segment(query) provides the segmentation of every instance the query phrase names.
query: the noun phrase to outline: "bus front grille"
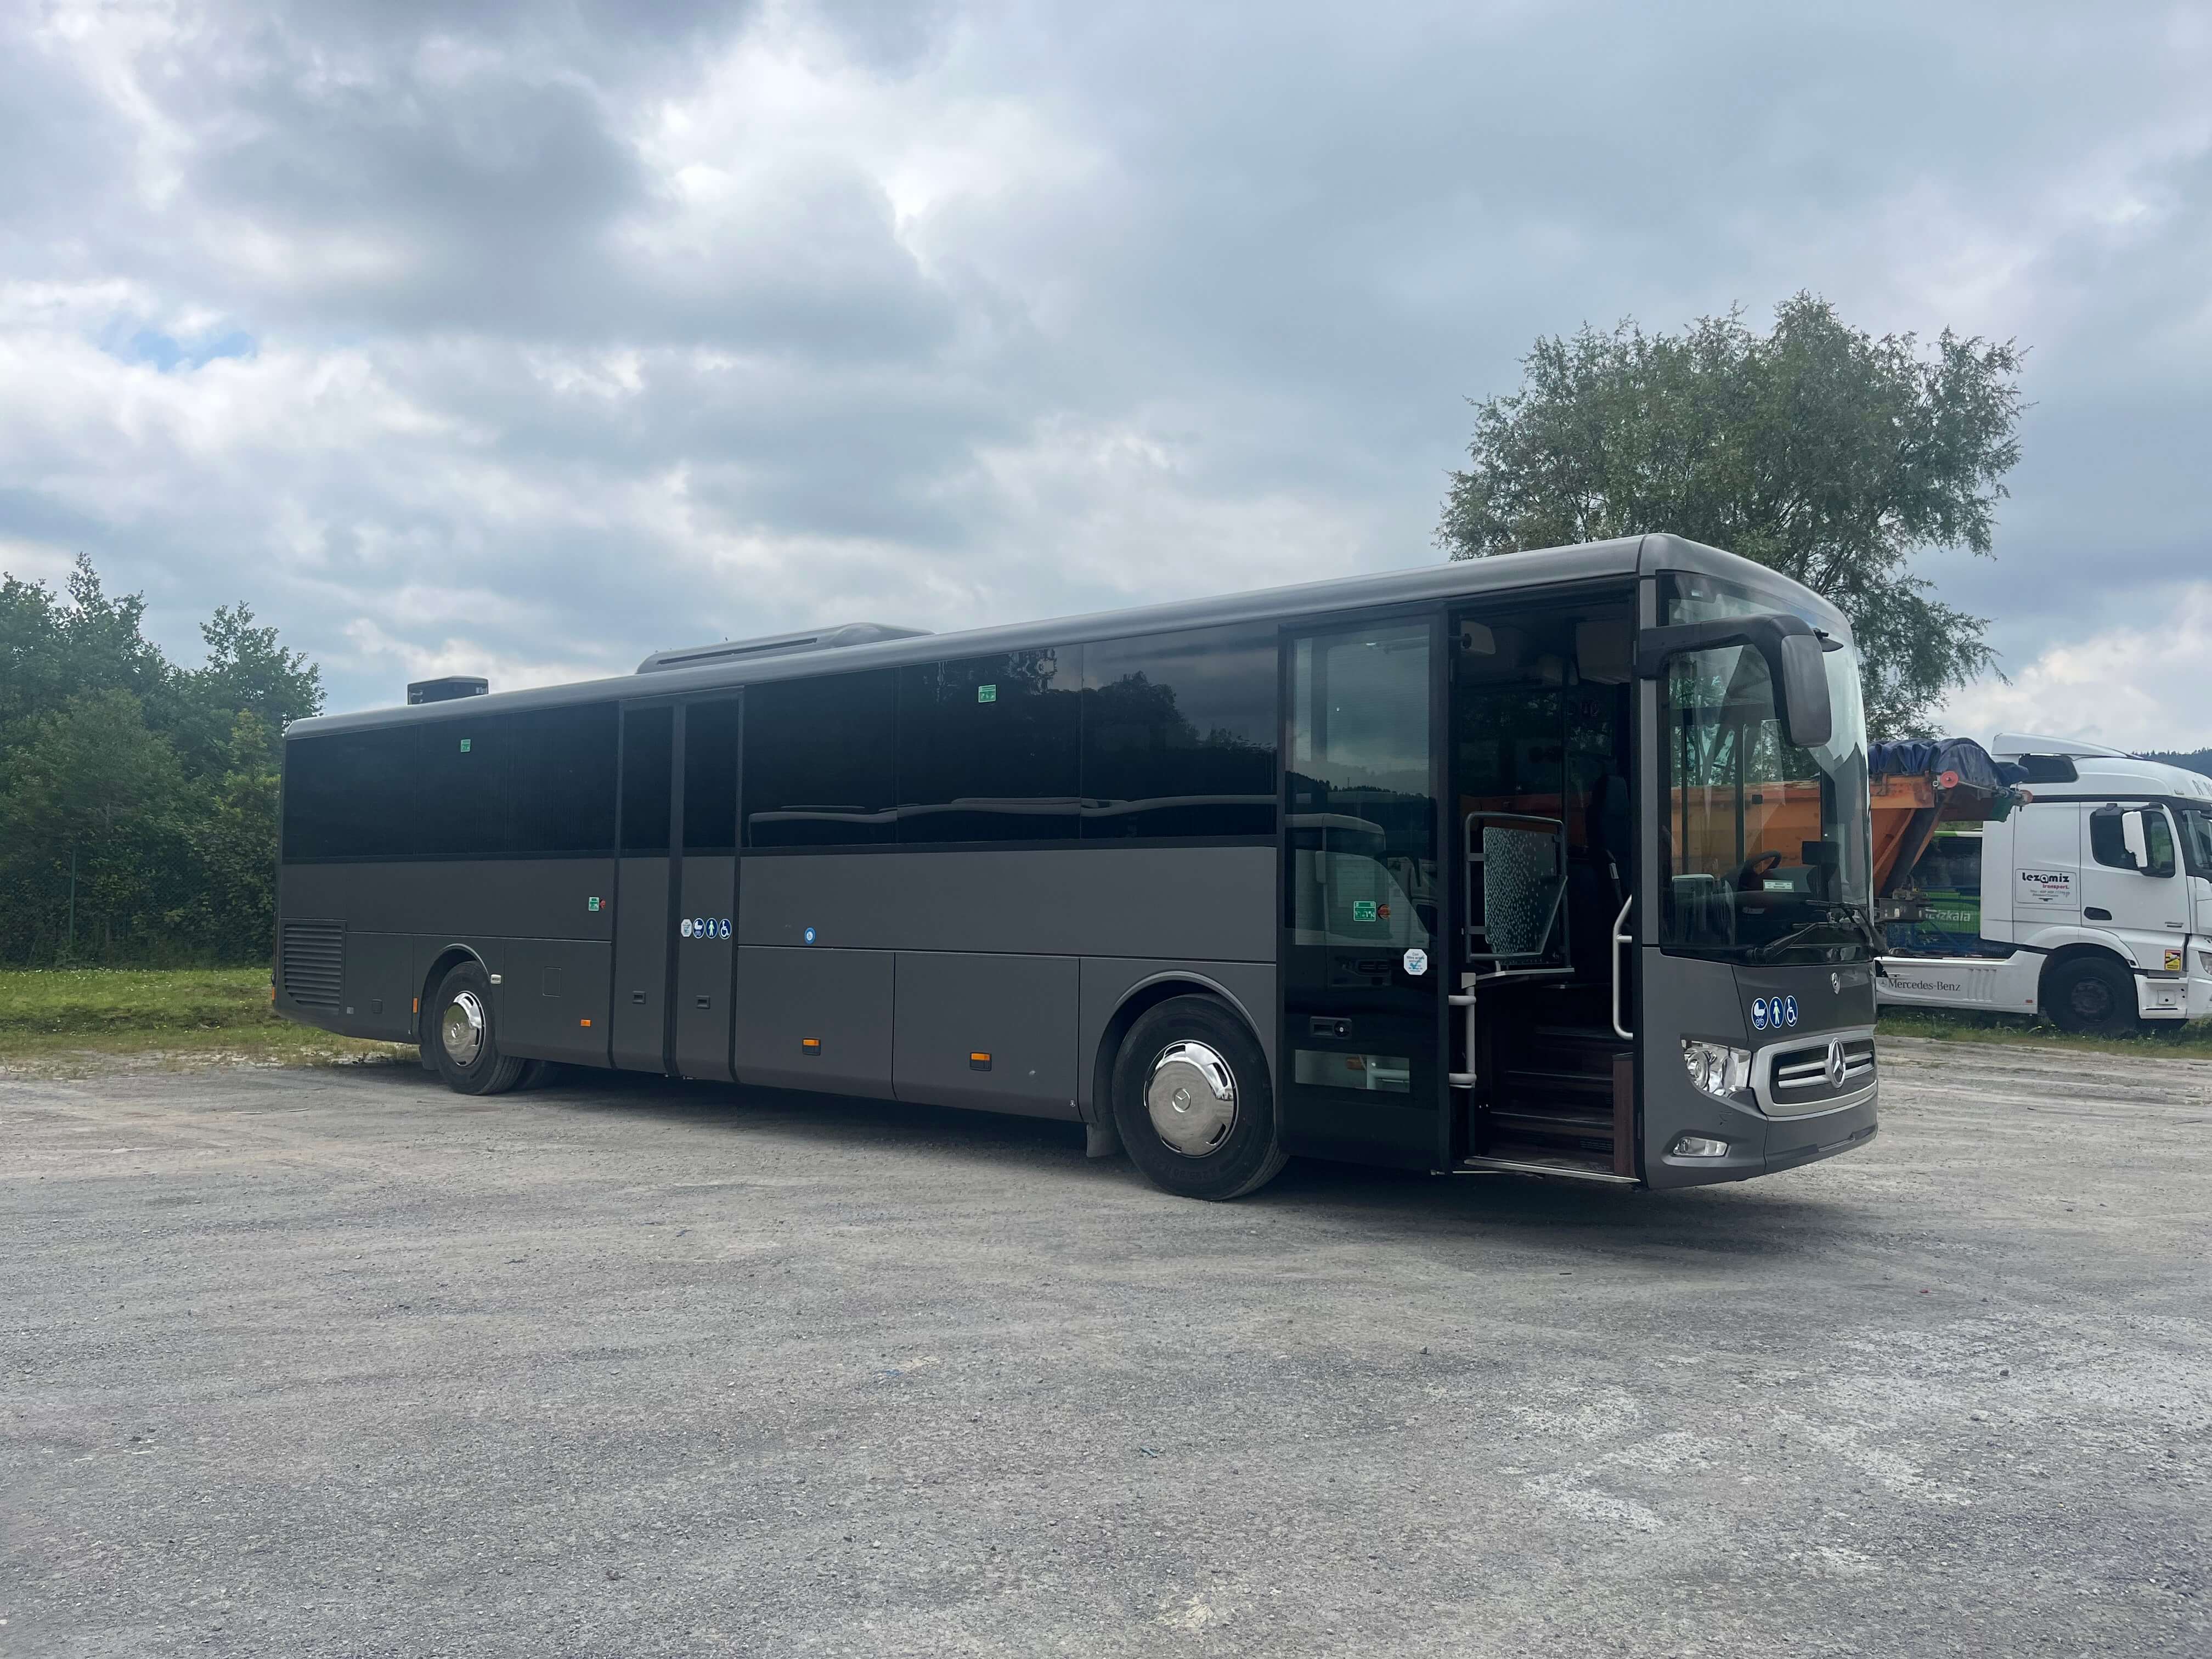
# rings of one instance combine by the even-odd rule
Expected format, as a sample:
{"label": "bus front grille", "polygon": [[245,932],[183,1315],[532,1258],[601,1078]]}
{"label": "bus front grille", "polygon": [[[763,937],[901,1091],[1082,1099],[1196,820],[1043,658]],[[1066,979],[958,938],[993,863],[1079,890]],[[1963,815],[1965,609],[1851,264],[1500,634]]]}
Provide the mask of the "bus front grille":
{"label": "bus front grille", "polygon": [[[1772,1073],[1772,1088],[1778,1096],[1820,1090],[1834,1093],[1850,1092],[1871,1079],[1875,1066],[1874,1042],[1869,1038],[1846,1039],[1832,1045],[1826,1042],[1781,1053],[1775,1057]],[[1840,1079],[1832,1073],[1832,1047],[1840,1050]]]}
{"label": "bus front grille", "polygon": [[280,948],[281,981],[286,997],[298,1007],[335,1010],[341,1003],[343,972],[344,931],[343,923],[322,921],[287,921],[283,927]]}

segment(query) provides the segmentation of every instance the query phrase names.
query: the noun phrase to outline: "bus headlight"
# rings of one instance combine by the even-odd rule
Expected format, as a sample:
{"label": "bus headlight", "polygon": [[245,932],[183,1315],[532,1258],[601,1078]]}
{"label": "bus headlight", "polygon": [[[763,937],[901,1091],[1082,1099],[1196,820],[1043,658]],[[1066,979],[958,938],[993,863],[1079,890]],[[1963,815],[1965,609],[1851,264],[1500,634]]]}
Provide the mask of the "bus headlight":
{"label": "bus headlight", "polygon": [[1691,1081],[1701,1091],[1717,1098],[1736,1102],[1748,1099],[1752,1058],[1747,1050],[1717,1042],[1682,1039],[1684,1064]]}

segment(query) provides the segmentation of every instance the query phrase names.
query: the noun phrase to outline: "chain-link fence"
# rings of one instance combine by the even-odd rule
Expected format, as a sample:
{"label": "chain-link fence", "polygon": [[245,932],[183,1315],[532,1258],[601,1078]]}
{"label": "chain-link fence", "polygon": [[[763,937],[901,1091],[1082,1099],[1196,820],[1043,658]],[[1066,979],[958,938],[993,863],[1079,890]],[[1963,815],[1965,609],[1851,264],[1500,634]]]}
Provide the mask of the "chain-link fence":
{"label": "chain-link fence", "polygon": [[249,965],[270,960],[273,927],[275,862],[273,846],[264,860],[250,848],[210,846],[206,837],[126,820],[100,839],[70,846],[0,848],[0,967]]}

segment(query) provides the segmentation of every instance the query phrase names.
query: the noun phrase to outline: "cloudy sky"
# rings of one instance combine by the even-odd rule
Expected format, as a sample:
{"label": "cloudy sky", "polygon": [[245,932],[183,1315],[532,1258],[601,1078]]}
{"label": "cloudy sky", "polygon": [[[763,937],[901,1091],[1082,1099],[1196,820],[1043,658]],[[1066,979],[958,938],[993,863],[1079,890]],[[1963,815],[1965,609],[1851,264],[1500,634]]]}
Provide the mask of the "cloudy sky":
{"label": "cloudy sky", "polygon": [[2012,684],[1975,687],[1951,711],[1955,730],[2030,726],[2142,746],[2212,744],[2212,532],[2198,507],[2212,422],[2212,4],[1722,5],[1012,3],[761,0],[737,6],[428,0],[244,5],[0,3],[0,565],[53,579],[82,549],[118,586],[145,590],[156,637],[188,659],[209,608],[241,597],[324,663],[337,709],[392,701],[410,677],[481,671],[501,687],[627,668],[650,648],[863,617],[945,629],[1424,562],[1474,397],[1510,389],[1534,336],[1632,315],[1655,327],[1814,289],[1863,327],[2014,336],[2028,344],[2030,414],[1994,561],[1933,556],[1944,597],[1992,616]]}

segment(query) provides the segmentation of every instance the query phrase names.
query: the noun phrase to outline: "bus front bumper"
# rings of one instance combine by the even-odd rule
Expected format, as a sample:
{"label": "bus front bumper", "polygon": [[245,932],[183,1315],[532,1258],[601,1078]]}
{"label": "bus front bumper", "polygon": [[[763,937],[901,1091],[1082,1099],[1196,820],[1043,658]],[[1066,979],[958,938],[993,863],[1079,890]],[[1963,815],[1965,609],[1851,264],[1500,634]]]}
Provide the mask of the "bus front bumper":
{"label": "bus front bumper", "polygon": [[1790,1169],[1869,1145],[1878,1127],[1878,1086],[1862,1100],[1833,1110],[1795,1116],[1768,1115],[1745,1106],[1728,1109],[1725,1124],[1717,1123],[1709,1136],[1726,1141],[1726,1152],[1715,1158],[1678,1154],[1680,1138],[1646,1164],[1646,1185],[1661,1189],[1742,1180]]}

